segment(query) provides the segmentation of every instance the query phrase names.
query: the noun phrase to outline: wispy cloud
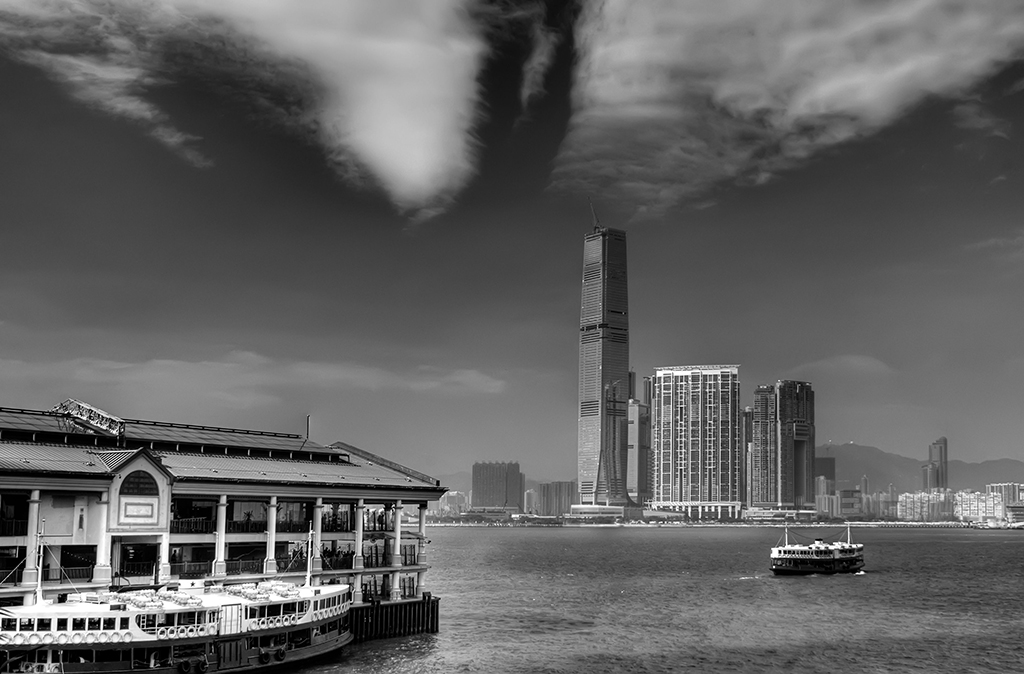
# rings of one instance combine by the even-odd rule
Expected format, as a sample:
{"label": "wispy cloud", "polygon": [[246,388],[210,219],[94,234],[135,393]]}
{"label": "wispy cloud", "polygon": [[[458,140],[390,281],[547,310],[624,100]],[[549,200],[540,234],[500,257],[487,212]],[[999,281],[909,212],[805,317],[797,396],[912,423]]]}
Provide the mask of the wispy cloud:
{"label": "wispy cloud", "polygon": [[1010,138],[1011,126],[1009,122],[994,115],[983,107],[979,101],[966,101],[955,106],[952,111],[954,122],[958,127],[967,130],[980,132],[987,135]]}
{"label": "wispy cloud", "polygon": [[585,4],[578,26],[580,53],[571,129],[558,159],[554,182],[556,188],[597,193],[634,206],[640,213],[658,213],[727,179],[755,185],[832,145],[877,131],[928,95],[958,95],[1009,58],[1024,44],[1024,4],[1013,0],[773,0],[769,2],[734,0],[649,1],[608,0]]}
{"label": "wispy cloud", "polygon": [[994,237],[969,244],[965,248],[970,251],[983,251],[990,252],[1002,261],[1016,264],[1024,261],[1024,229],[1020,229],[1006,237]]}
{"label": "wispy cloud", "polygon": [[424,365],[404,372],[354,363],[336,362],[278,361],[251,352],[237,351],[226,354],[223,359],[199,361],[159,359],[138,362],[125,362],[88,358],[46,362],[0,359],[0,376],[6,389],[17,390],[24,385],[71,392],[93,389],[116,389],[123,400],[161,400],[154,407],[184,400],[206,402],[219,408],[247,409],[278,404],[289,392],[298,388],[323,393],[343,391],[403,391],[427,394],[463,395],[485,395],[502,393],[505,382],[476,369],[448,369]]}
{"label": "wispy cloud", "polygon": [[220,71],[238,91],[266,101],[276,97],[287,121],[313,136],[347,179],[370,175],[401,210],[439,209],[472,177],[476,146],[470,132],[478,114],[478,73],[487,45],[469,10],[472,0],[438,0],[423,4],[386,0],[339,2],[332,0],[153,0],[141,4],[130,0],[4,0],[0,13],[0,37],[8,53],[39,66],[69,86],[75,97],[110,113],[148,125],[153,136],[195,163],[205,163],[190,135],[175,128],[146,98],[147,90],[162,81],[172,81],[183,69]]}

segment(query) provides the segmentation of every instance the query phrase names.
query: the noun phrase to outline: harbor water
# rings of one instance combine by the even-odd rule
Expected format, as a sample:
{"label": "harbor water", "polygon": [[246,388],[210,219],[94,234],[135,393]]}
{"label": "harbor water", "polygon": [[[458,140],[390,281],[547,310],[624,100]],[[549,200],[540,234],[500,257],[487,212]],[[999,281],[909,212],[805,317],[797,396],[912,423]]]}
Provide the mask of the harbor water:
{"label": "harbor water", "polygon": [[[304,674],[502,672],[600,673],[605,672],[1024,672],[1024,531],[947,529],[854,528],[854,540],[865,544],[866,571],[858,575],[775,577],[767,570],[769,549],[778,542],[783,530],[769,527],[582,527],[560,528],[451,527],[428,529],[430,561],[429,590],[442,598],[440,633],[356,644],[344,652],[305,668]],[[838,533],[835,529],[793,529],[802,535]]]}

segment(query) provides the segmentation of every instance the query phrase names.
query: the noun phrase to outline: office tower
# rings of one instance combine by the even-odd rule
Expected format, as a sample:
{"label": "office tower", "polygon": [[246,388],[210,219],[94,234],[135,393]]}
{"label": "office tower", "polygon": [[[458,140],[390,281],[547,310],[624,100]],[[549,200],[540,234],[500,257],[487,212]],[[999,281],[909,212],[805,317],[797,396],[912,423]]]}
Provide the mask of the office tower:
{"label": "office tower", "polygon": [[935,483],[932,488],[944,489],[948,488],[947,440],[944,436],[939,438],[929,446],[928,462],[935,466]]}
{"label": "office tower", "polygon": [[633,503],[642,504],[651,498],[650,481],[650,462],[651,444],[650,406],[647,402],[631,397],[628,404],[627,451],[626,490]]}
{"label": "office tower", "polygon": [[751,472],[753,431],[753,408],[749,406],[743,408],[741,415],[741,440],[740,445],[743,456],[742,467],[743,467],[741,479],[741,492],[744,496],[744,504],[749,508],[752,504],[752,497],[751,484],[749,477]]}
{"label": "office tower", "polygon": [[930,462],[921,467],[922,475],[922,490],[926,492],[932,491],[938,488],[938,469],[935,463]]}
{"label": "office tower", "polygon": [[656,368],[652,406],[652,449],[654,464],[653,502],[656,508],[684,512],[693,518],[739,517],[743,497],[741,482],[743,454],[740,444],[741,429],[740,386],[737,365],[705,365]]}
{"label": "office tower", "polygon": [[569,513],[572,505],[578,503],[578,491],[576,481],[557,481],[549,483],[543,483],[539,485],[539,505],[538,514],[546,516],[559,516]]}
{"label": "office tower", "polygon": [[867,476],[863,475],[861,479],[860,486],[861,490],[864,495],[868,495],[870,493],[869,488],[869,480]]}
{"label": "office tower", "polygon": [[494,508],[499,508],[511,513],[522,513],[524,510],[525,476],[521,473],[518,462],[479,462],[473,464],[472,475],[472,507],[476,510]]}
{"label": "office tower", "polygon": [[628,409],[629,359],[626,232],[597,226],[595,218],[595,229],[585,236],[580,329],[578,446],[578,479],[581,503],[585,505],[609,504],[622,506],[629,503],[626,490],[627,443],[626,424]]}
{"label": "office tower", "polygon": [[755,388],[749,482],[752,507],[793,509],[813,508],[815,488],[814,451],[814,393],[809,383],[785,380],[781,380],[772,385],[762,385]]}

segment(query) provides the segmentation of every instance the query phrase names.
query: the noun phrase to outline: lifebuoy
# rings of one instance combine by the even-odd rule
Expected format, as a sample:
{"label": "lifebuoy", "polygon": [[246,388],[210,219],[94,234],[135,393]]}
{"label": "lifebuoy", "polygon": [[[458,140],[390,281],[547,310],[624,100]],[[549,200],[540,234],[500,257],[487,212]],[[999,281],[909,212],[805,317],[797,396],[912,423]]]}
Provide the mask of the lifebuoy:
{"label": "lifebuoy", "polygon": [[71,642],[74,644],[78,644],[82,642],[83,640],[83,635],[80,633],[76,633],[71,636]]}
{"label": "lifebuoy", "polygon": [[57,637],[57,643],[63,645],[68,643],[68,635],[66,634],[59,634]]}
{"label": "lifebuoy", "polygon": [[168,636],[168,628],[162,627],[157,630],[157,635],[158,639],[166,639]]}
{"label": "lifebuoy", "polygon": [[181,674],[190,674],[192,669],[192,665],[191,661],[187,660],[183,660],[178,664],[178,669]]}
{"label": "lifebuoy", "polygon": [[134,635],[129,632],[125,632],[123,636],[123,639],[124,643],[128,643],[132,642],[134,637],[132,636]]}
{"label": "lifebuoy", "polygon": [[197,628],[194,626],[188,626],[186,629],[186,636],[189,638],[194,638],[197,634]]}
{"label": "lifebuoy", "polygon": [[110,639],[110,634],[107,632],[101,632],[98,636],[98,641],[101,643],[105,643],[109,641]]}
{"label": "lifebuoy", "polygon": [[200,673],[204,674],[208,671],[209,667],[207,660],[203,659],[197,662],[197,668]]}
{"label": "lifebuoy", "polygon": [[47,633],[42,636],[42,642],[46,644],[50,644],[54,642],[55,638],[52,633]]}
{"label": "lifebuoy", "polygon": [[37,633],[33,633],[28,636],[28,643],[35,645],[41,643],[41,636]]}
{"label": "lifebuoy", "polygon": [[286,657],[286,652],[284,648],[279,648],[275,653],[275,658],[279,661],[283,661]]}
{"label": "lifebuoy", "polygon": [[269,652],[265,651],[260,651],[259,656],[259,662],[262,664],[267,664],[270,660],[270,656]]}
{"label": "lifebuoy", "polygon": [[177,627],[176,634],[177,638],[185,638],[187,635],[187,628],[183,626],[179,627]]}
{"label": "lifebuoy", "polygon": [[85,642],[88,644],[94,643],[96,640],[96,636],[94,633],[90,632],[85,635]]}
{"label": "lifebuoy", "polygon": [[19,645],[25,643],[26,639],[25,635],[20,633],[13,636],[12,640],[14,644]]}
{"label": "lifebuoy", "polygon": [[110,641],[113,643],[118,643],[120,642],[122,638],[121,633],[117,632],[113,632],[110,636]]}

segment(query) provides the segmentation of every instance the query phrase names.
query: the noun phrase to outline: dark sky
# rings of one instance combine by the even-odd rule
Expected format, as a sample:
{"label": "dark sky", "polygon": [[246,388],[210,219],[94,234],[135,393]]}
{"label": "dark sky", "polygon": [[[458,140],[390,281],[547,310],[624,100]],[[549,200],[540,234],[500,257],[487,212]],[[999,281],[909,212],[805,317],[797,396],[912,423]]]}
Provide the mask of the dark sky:
{"label": "dark sky", "polygon": [[466,470],[477,460],[517,460],[531,479],[575,477],[577,340],[583,235],[592,227],[589,196],[603,225],[628,230],[632,364],[642,376],[657,366],[739,363],[745,405],[755,386],[788,377],[812,382],[817,393],[817,441],[850,442],[922,458],[934,438],[948,436],[951,459],[1022,458],[1024,347],[1024,142],[1024,4],[996,0],[952,2],[610,2],[579,7],[570,2],[435,3],[163,0],[151,3],[0,0],[0,213],[4,254],[0,272],[0,405],[44,410],[72,396],[123,417],[301,432],[309,413],[314,441],[347,441],[431,474]]}

